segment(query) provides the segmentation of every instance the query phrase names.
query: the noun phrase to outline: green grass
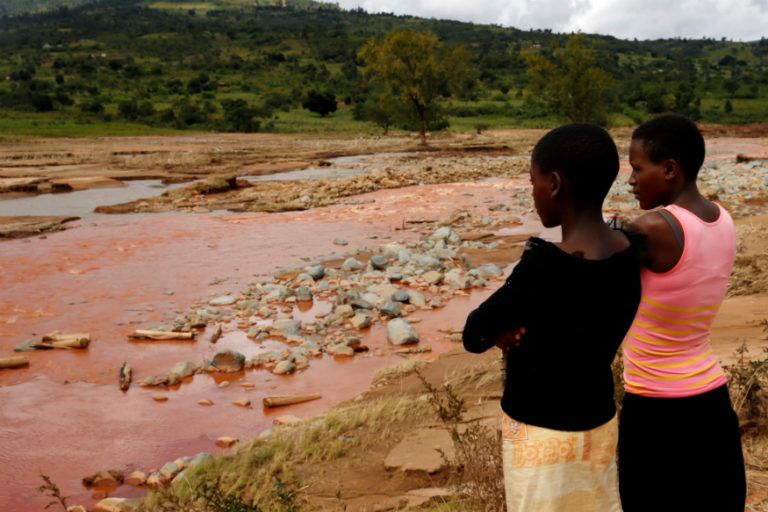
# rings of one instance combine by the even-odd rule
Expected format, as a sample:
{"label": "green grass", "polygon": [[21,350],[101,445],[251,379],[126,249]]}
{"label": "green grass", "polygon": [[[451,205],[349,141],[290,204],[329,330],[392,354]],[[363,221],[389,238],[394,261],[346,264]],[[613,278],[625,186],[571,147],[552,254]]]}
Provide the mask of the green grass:
{"label": "green grass", "polygon": [[282,133],[298,133],[303,132],[307,133],[328,132],[378,132],[382,129],[372,123],[353,120],[351,107],[343,106],[333,114],[323,118],[316,114],[303,109],[294,109],[287,112],[281,111],[275,113],[279,118],[274,121],[275,125],[274,131]]}
{"label": "green grass", "polygon": [[89,137],[112,136],[165,135],[193,134],[192,130],[181,131],[171,128],[156,128],[141,124],[121,121],[106,122],[98,120],[81,122],[71,118],[66,118],[56,114],[45,114],[10,112],[0,112],[0,137]]}

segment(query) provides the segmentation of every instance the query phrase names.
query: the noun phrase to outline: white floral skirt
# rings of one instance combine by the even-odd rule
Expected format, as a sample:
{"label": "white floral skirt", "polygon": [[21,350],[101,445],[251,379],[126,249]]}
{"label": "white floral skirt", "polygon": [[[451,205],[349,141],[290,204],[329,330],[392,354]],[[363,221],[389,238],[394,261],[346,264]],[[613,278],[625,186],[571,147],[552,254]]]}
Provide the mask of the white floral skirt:
{"label": "white floral skirt", "polygon": [[618,436],[618,425],[616,416],[607,423],[589,431],[573,432],[553,430],[517,422],[502,412],[503,463],[507,512],[621,512],[619,496],[616,461],[616,451]]}

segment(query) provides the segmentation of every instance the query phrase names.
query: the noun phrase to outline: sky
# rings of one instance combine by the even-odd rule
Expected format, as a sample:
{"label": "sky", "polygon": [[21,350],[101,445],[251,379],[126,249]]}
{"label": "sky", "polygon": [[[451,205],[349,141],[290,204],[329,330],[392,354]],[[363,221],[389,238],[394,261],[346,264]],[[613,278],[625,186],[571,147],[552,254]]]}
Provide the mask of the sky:
{"label": "sky", "polygon": [[752,41],[768,36],[768,0],[322,0],[338,4],[345,9],[361,7],[371,13],[382,12],[501,25],[525,29],[550,29],[556,32],[566,33],[578,31],[616,36],[623,39],[695,38],[712,37],[719,39],[723,37],[739,41]]}

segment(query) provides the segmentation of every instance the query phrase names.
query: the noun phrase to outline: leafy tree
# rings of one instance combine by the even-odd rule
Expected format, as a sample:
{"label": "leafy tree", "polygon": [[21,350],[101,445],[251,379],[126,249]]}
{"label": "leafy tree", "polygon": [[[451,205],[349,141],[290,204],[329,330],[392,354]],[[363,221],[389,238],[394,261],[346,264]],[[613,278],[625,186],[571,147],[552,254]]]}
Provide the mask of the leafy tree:
{"label": "leafy tree", "polygon": [[260,127],[260,121],[256,117],[267,117],[270,112],[266,109],[261,109],[251,106],[244,99],[225,99],[220,102],[224,111],[224,117],[227,123],[227,129],[230,131],[251,133],[258,131]]}
{"label": "leafy tree", "polygon": [[439,116],[438,102],[444,94],[449,94],[452,87],[458,88],[472,72],[470,56],[465,47],[461,46],[451,49],[445,48],[435,34],[429,31],[419,32],[412,30],[402,30],[388,33],[382,40],[371,39],[360,49],[358,56],[365,64],[364,73],[374,81],[382,82],[388,86],[396,100],[408,108],[404,109],[419,132],[421,144],[426,144],[426,131],[430,121]]}
{"label": "leafy tree", "polygon": [[319,92],[315,90],[311,90],[302,104],[303,108],[315,113],[319,113],[323,118],[337,110],[337,105],[335,95],[329,92]]}
{"label": "leafy tree", "polygon": [[585,35],[577,34],[569,37],[564,48],[555,50],[550,58],[540,53],[527,54],[529,82],[527,90],[529,98],[536,98],[541,100],[556,112],[572,122],[589,122],[606,126],[608,105],[606,94],[611,80],[608,74],[597,66],[597,53],[594,47],[587,46]]}
{"label": "leafy tree", "polygon": [[356,103],[353,109],[353,117],[357,120],[366,120],[374,122],[384,130],[384,136],[388,133],[390,127],[397,124],[403,117],[403,108],[396,98],[388,88],[383,88],[385,89],[376,91],[366,97],[364,101]]}

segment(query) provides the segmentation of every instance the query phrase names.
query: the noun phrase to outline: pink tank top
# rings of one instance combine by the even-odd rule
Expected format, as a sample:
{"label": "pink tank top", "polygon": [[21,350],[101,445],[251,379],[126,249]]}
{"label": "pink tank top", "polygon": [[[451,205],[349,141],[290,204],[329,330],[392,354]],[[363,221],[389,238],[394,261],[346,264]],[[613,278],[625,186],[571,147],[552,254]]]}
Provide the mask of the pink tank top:
{"label": "pink tank top", "polygon": [[657,397],[682,397],[702,394],[726,383],[726,378],[711,347],[710,336],[711,325],[724,299],[735,256],[736,239],[733,219],[719,204],[720,215],[715,222],[706,222],[687,210],[672,204],[665,209],[675,217],[682,228],[684,236],[684,245],[681,257],[673,269],[663,273],[656,273],[644,268],[641,272],[642,298],[638,311],[623,344],[625,390],[634,394]]}

